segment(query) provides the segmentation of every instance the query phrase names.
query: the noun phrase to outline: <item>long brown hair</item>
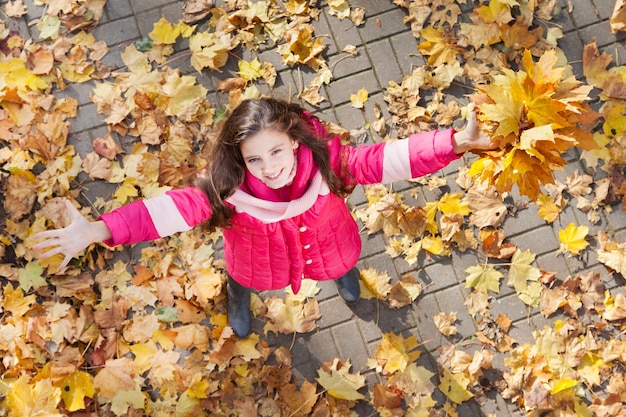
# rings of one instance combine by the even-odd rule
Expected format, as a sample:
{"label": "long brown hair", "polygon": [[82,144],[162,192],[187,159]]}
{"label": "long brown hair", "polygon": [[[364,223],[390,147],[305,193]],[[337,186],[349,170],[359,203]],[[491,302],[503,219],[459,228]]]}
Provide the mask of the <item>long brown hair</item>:
{"label": "long brown hair", "polygon": [[240,151],[240,144],[248,138],[263,130],[269,129],[286,133],[290,138],[311,149],[314,161],[332,193],[342,197],[346,196],[354,189],[355,183],[347,172],[346,165],[343,156],[341,163],[342,180],[332,168],[326,143],[331,137],[318,137],[309,117],[300,105],[271,98],[248,99],[239,104],[223,124],[214,147],[206,175],[198,178],[193,184],[204,191],[208,197],[213,214],[205,225],[210,230],[220,227],[229,227],[233,209],[223,202],[243,183],[246,170],[245,162]]}

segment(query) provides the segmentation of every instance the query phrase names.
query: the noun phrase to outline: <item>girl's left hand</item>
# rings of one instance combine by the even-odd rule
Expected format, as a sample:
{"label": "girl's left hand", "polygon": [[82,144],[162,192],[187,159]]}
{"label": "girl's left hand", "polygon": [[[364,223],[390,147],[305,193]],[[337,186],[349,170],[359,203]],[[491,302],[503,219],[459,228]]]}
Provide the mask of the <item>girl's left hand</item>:
{"label": "girl's left hand", "polygon": [[455,153],[460,154],[472,150],[491,150],[496,148],[497,144],[492,143],[491,137],[483,130],[481,129],[477,119],[473,102],[469,106],[469,111],[470,111],[467,124],[464,130],[457,132],[453,135],[453,146]]}

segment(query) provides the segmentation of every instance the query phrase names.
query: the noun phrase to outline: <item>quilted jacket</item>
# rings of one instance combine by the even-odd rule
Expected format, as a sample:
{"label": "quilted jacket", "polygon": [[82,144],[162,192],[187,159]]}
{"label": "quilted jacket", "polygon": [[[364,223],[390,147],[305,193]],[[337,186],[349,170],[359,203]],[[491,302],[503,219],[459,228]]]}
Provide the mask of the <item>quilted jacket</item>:
{"label": "quilted jacket", "polygon": [[[225,262],[228,273],[240,284],[258,290],[275,290],[291,285],[293,291],[297,293],[304,277],[319,280],[338,279],[358,262],[361,248],[361,240],[357,224],[343,199],[331,193],[314,163],[311,151],[304,146],[299,146],[297,157],[297,173],[292,183],[278,190],[271,189],[247,172],[243,183],[227,201],[233,208],[232,227],[223,230]],[[337,136],[328,142],[332,168],[341,176],[342,159],[346,164],[353,180],[360,184],[388,183],[422,176],[437,171],[459,157],[452,149],[452,130],[414,134],[407,139],[355,147],[341,144]],[[150,240],[188,230],[205,221],[212,215],[207,197],[197,188],[187,187],[168,191],[159,197],[137,201],[100,216],[112,232],[112,239],[104,243],[112,246]],[[326,136],[324,128],[314,117],[310,120],[320,137]]]}

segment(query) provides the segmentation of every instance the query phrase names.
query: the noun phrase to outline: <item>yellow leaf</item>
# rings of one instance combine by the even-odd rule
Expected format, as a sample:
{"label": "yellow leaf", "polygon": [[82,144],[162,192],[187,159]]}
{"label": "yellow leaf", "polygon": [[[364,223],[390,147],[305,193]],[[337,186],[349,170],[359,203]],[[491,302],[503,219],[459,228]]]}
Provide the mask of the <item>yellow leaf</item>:
{"label": "yellow leaf", "polygon": [[36,75],[26,67],[25,61],[17,58],[12,59],[4,62],[0,62],[0,81],[9,87],[13,87],[23,92],[32,91],[44,90],[48,85],[43,79]]}
{"label": "yellow leaf", "polygon": [[[155,343],[160,341],[160,335],[155,335],[154,339],[147,342],[134,343],[130,346],[130,350],[134,356],[133,366],[137,374],[142,374],[147,371],[152,367],[152,360],[158,349]],[[163,348],[167,348],[167,347],[162,344]]]}
{"label": "yellow leaf", "polygon": [[358,94],[350,94],[350,100],[352,104],[353,107],[358,108],[362,108],[364,107],[364,103],[367,101],[368,97],[368,91],[363,88],[362,88],[356,93]]}
{"label": "yellow leaf", "polygon": [[318,369],[318,378],[315,378],[321,386],[333,397],[345,400],[354,401],[361,400],[365,398],[362,394],[356,391],[365,385],[365,377],[359,374],[349,374],[350,362],[341,365],[335,357],[328,371],[322,368]]}
{"label": "yellow leaf", "polygon": [[434,316],[433,319],[436,327],[444,336],[448,337],[457,334],[457,328],[453,325],[457,319],[457,315],[454,311],[447,314],[443,312],[441,312]]}
{"label": "yellow leaf", "polygon": [[247,82],[253,81],[263,76],[263,72],[261,63],[256,57],[253,61],[249,62],[242,60],[241,59],[238,63],[239,70],[236,74],[240,77]]}
{"label": "yellow leaf", "polygon": [[446,193],[439,199],[438,204],[438,209],[444,214],[458,214],[463,216],[467,216],[471,213],[471,209],[469,207],[469,202],[461,201],[462,195],[457,193],[455,194],[450,194]]}
{"label": "yellow leaf", "polygon": [[359,282],[367,289],[363,293],[364,299],[369,292],[374,297],[381,300],[386,299],[392,287],[390,283],[391,278],[389,276],[386,271],[379,272],[371,268],[360,270],[361,281]]}
{"label": "yellow leaf", "polygon": [[167,45],[174,44],[176,40],[180,34],[180,26],[173,26],[168,20],[161,16],[160,20],[154,23],[153,30],[147,35],[152,39],[155,44],[160,45]]}
{"label": "yellow leaf", "polygon": [[350,13],[350,8],[348,2],[345,0],[329,0],[328,3],[329,9],[329,13],[336,16],[340,20],[349,17]]}
{"label": "yellow leaf", "polygon": [[597,250],[598,261],[615,271],[623,275],[626,275],[626,243],[618,243],[609,239],[605,232],[598,232],[598,239],[600,243],[600,249]]}
{"label": "yellow leaf", "polygon": [[266,315],[269,319],[264,328],[265,332],[270,331],[286,334],[297,332],[304,333],[314,330],[318,326],[314,321],[321,317],[317,300],[315,299],[308,300],[303,303],[292,297],[286,294],[284,301],[277,297],[273,297],[265,301],[268,310]]}
{"label": "yellow leaf", "polygon": [[568,251],[576,256],[590,244],[585,239],[588,233],[589,229],[588,227],[583,225],[578,227],[573,223],[571,223],[564,229],[559,230],[559,239],[561,243],[558,253],[563,253]]}
{"label": "yellow leaf", "polygon": [[447,256],[451,253],[451,249],[445,246],[441,237],[425,236],[421,241],[421,248],[427,251],[432,254],[440,256]]}
{"label": "yellow leaf", "polygon": [[452,373],[444,368],[442,377],[440,379],[439,390],[452,401],[457,404],[460,404],[470,399],[474,396],[471,392],[466,389],[469,383],[469,379],[462,373]]}
{"label": "yellow leaf", "polygon": [[523,131],[520,136],[520,148],[524,150],[531,149],[535,149],[537,141],[544,141],[546,140],[554,142],[554,131],[550,125],[540,126],[531,128]]}
{"label": "yellow leaf", "polygon": [[455,62],[456,60],[457,49],[454,44],[454,37],[444,35],[442,30],[430,26],[421,30],[420,33],[425,40],[418,45],[418,48],[423,55],[428,55],[427,63],[434,67],[439,67],[445,64]]}
{"label": "yellow leaf", "polygon": [[8,417],[62,417],[63,415],[58,412],[57,407],[61,399],[61,390],[53,385],[49,379],[43,379],[38,381],[31,385],[27,381],[28,377],[24,375],[17,380],[12,384],[11,389],[7,394],[6,400],[9,410]]}
{"label": "yellow leaf", "polygon": [[28,263],[24,268],[20,268],[18,272],[18,276],[21,289],[22,287],[25,291],[29,291],[32,289],[37,289],[48,284],[42,275],[43,273],[43,268],[37,261],[33,261]]}
{"label": "yellow leaf", "polygon": [[144,410],[147,398],[146,394],[139,389],[134,389],[132,390],[118,390],[111,402],[111,410],[115,415],[120,416],[126,415],[130,407],[136,410]]}
{"label": "yellow leaf", "polygon": [[120,204],[126,204],[131,197],[138,197],[138,190],[135,188],[136,180],[132,178],[126,178],[123,183],[113,195]]}
{"label": "yellow leaf", "polygon": [[415,350],[419,345],[415,336],[410,336],[405,339],[401,335],[390,333],[385,333],[375,352],[375,366],[377,370],[385,375],[392,375],[400,372],[404,372],[408,366],[420,357],[420,351]]}
{"label": "yellow leaf", "polygon": [[508,275],[508,285],[513,286],[518,294],[523,293],[528,290],[528,281],[536,281],[540,278],[541,274],[540,270],[537,268],[530,265],[535,259],[535,255],[530,252],[530,250],[522,251],[518,249],[512,257]]}
{"label": "yellow leaf", "polygon": [[71,412],[83,409],[85,409],[85,397],[93,398],[95,393],[95,389],[93,385],[93,377],[85,371],[75,371],[63,380],[62,386],[61,399],[62,397],[66,409]]}
{"label": "yellow leaf", "polygon": [[544,220],[549,223],[551,223],[559,217],[561,209],[548,195],[540,194],[537,199],[538,211],[539,216]]}
{"label": "yellow leaf", "polygon": [[478,290],[486,292],[490,290],[499,293],[500,281],[504,276],[491,265],[476,265],[468,268],[464,271],[467,273],[465,288],[474,288]]}
{"label": "yellow leaf", "polygon": [[44,14],[36,25],[36,27],[40,30],[39,39],[46,39],[48,38],[52,40],[56,39],[59,35],[59,32],[61,23],[58,17],[48,14]]}
{"label": "yellow leaf", "polygon": [[580,381],[568,378],[562,378],[557,380],[556,381],[556,382],[552,384],[552,388],[550,392],[553,395],[573,387],[577,385]]}

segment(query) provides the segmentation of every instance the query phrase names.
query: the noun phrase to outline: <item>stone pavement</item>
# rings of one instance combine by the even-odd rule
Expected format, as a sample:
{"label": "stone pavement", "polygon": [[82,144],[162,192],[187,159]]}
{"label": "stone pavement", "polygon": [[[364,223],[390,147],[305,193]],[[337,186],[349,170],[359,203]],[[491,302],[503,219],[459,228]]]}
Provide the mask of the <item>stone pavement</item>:
{"label": "stone pavement", "polygon": [[[293,343],[294,361],[293,368],[297,376],[313,380],[321,363],[336,357],[350,359],[353,371],[367,375],[370,388],[378,376],[365,365],[385,332],[399,333],[405,336],[414,335],[423,343],[420,364],[436,371],[437,347],[472,337],[477,328],[463,304],[468,291],[464,287],[465,269],[480,261],[475,253],[454,253],[451,257],[435,261],[421,258],[418,266],[410,266],[401,258],[391,259],[385,252],[385,238],[380,233],[369,236],[363,231],[363,249],[359,267],[386,271],[394,281],[407,272],[415,275],[424,285],[425,291],[412,306],[394,311],[372,300],[362,300],[353,308],[347,307],[338,297],[332,283],[322,283],[318,298],[323,316],[318,322],[320,329],[308,334],[297,335]],[[316,113],[322,118],[333,121],[348,129],[362,128],[364,121],[362,113],[350,105],[349,96],[364,87],[370,96],[366,106],[366,119],[373,120],[373,104],[378,103],[384,108],[383,92],[391,80],[398,82],[424,62],[417,49],[418,42],[403,20],[407,13],[387,0],[352,0],[350,5],[365,7],[366,23],[358,28],[347,20],[339,21],[325,9],[316,25],[316,36],[325,36],[328,63],[336,61],[345,45],[355,45],[359,51],[358,57],[340,60],[333,68],[334,80],[322,93],[327,99]],[[508,239],[522,250],[529,249],[537,255],[537,265],[544,270],[557,271],[561,278],[586,270],[596,270],[607,276],[606,269],[591,255],[586,259],[559,257],[558,229],[572,221],[589,225],[593,236],[600,229],[613,231],[618,242],[626,238],[626,212],[616,209],[597,225],[590,225],[583,214],[568,207],[560,222],[550,225],[539,218],[534,205],[505,220],[503,228]],[[111,50],[103,62],[114,68],[122,66],[120,54],[125,46],[147,36],[156,21],[163,15],[172,23],[181,19],[183,2],[168,0],[107,0],[104,17],[93,33],[98,40],[105,40]],[[610,53],[616,62],[626,62],[626,54],[621,40],[610,32],[608,20],[614,4],[614,0],[560,0],[562,11],[556,21],[566,34],[558,43],[565,52],[578,79],[582,80],[581,61],[583,45],[595,37],[601,51]],[[533,309],[529,311],[512,290],[504,284],[492,307],[494,315],[507,315],[514,321],[509,334],[520,343],[533,342],[532,332],[550,322]],[[89,97],[90,84],[75,84],[62,93],[79,99],[81,116],[72,121],[71,136],[82,140],[99,137],[108,130]],[[513,415],[516,408],[498,396],[492,396],[483,404],[470,400],[459,407],[459,416]],[[276,91],[280,94],[292,94],[313,75],[305,71],[282,69],[279,74]],[[232,59],[222,73],[196,73],[188,64],[188,60],[180,59],[181,70],[194,75],[214,94],[218,80],[232,76],[238,68]],[[438,313],[457,311],[459,336],[449,340],[437,331],[432,318]],[[394,191],[403,190],[406,201],[413,201],[408,192],[416,188],[424,201],[436,197],[432,192],[407,183],[394,184]],[[466,161],[462,160],[443,170],[450,190],[454,192],[456,170]],[[348,201],[356,207],[364,207],[366,202],[363,190],[359,188]],[[270,343],[289,345],[293,342],[291,336],[270,336]],[[272,50],[260,52],[260,60],[274,62],[280,59]],[[364,405],[356,408],[358,415],[373,415],[373,411]],[[577,162],[573,162],[563,175],[585,168]],[[41,8],[30,5],[28,21],[34,19]],[[458,101],[467,102],[463,95],[471,91],[458,87]],[[254,329],[262,333],[263,323],[255,320]],[[501,357],[496,356],[494,367],[503,368]],[[177,53],[184,54],[185,44],[177,44]],[[35,26],[21,26],[25,30],[36,31]],[[623,280],[613,280],[613,286],[623,285]]]}

